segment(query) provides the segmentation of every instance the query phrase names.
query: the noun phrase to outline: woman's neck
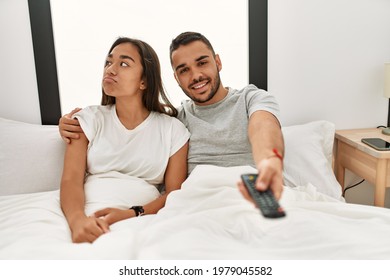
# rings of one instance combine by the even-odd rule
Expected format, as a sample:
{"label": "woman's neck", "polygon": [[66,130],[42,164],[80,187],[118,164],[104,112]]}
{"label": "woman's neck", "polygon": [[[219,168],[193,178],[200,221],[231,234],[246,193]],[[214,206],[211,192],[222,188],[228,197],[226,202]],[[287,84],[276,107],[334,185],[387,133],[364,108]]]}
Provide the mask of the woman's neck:
{"label": "woman's neck", "polygon": [[120,121],[126,128],[130,130],[135,129],[139,125],[149,116],[150,112],[143,106],[142,100],[138,99],[128,100],[116,99],[116,112],[118,117]]}

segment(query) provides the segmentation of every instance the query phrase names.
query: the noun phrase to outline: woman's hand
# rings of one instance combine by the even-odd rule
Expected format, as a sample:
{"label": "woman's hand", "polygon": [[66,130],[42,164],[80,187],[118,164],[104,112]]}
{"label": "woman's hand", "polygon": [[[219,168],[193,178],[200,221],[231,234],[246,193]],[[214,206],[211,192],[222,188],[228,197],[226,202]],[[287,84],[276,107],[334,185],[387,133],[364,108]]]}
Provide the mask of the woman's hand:
{"label": "woman's hand", "polygon": [[85,217],[80,218],[73,222],[71,227],[72,235],[72,241],[75,243],[89,242],[90,243],[94,242],[98,237],[105,233],[109,232],[109,227],[108,223],[104,220],[93,216],[88,217],[84,216]]}
{"label": "woman's hand", "polygon": [[135,213],[134,211],[129,209],[125,210],[120,209],[116,208],[105,208],[94,213],[94,217],[101,219],[102,219],[109,225],[122,220],[130,218],[135,217]]}

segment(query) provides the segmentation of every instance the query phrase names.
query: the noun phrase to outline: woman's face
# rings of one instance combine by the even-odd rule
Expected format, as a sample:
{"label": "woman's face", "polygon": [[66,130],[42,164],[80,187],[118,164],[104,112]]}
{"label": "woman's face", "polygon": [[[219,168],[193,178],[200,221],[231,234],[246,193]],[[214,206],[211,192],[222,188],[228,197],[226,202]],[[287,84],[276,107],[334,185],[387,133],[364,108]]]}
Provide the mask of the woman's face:
{"label": "woman's face", "polygon": [[140,56],[137,48],[132,43],[123,43],[118,45],[117,45],[107,57],[105,64],[102,85],[103,89],[106,94],[117,98],[141,95],[146,86],[142,78],[143,69]]}

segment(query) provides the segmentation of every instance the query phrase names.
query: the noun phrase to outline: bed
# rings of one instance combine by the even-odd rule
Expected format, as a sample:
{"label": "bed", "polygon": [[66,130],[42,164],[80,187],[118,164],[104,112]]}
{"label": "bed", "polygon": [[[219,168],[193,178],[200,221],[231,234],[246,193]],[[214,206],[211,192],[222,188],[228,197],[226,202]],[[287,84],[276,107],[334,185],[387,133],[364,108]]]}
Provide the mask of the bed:
{"label": "bed", "polygon": [[[76,259],[151,260],[259,259],[278,260],[345,260],[390,259],[390,209],[377,207],[349,204],[342,199],[341,188],[332,172],[332,153],[335,128],[332,123],[322,120],[283,128],[286,150],[284,165],[284,191],[280,203],[288,215],[280,219],[267,219],[260,215],[259,210],[243,199],[236,186],[240,174],[255,171],[251,166],[239,166],[226,168],[208,165],[198,166],[184,183],[181,189],[170,194],[164,207],[155,215],[148,215],[119,222],[111,226],[111,231],[98,238],[94,243],[72,244],[70,237],[70,231],[59,205],[59,188],[65,145],[59,136],[57,127],[29,124],[0,118],[0,259],[6,260],[35,259],[72,260]],[[114,184],[111,189],[103,188],[96,192],[92,202],[86,206],[86,212],[90,213],[107,205],[126,208],[143,195],[141,187],[135,192]],[[138,181],[134,179],[132,185],[137,186]]]}

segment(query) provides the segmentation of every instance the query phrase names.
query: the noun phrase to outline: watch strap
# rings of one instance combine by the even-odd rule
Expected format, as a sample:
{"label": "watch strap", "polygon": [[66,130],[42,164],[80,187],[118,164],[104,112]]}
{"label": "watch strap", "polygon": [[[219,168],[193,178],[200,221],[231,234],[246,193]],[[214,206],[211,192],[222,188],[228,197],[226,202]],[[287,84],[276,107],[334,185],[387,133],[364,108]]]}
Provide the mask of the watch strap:
{"label": "watch strap", "polygon": [[140,216],[142,216],[144,214],[144,210],[143,206],[133,206],[128,209],[134,210],[137,217]]}

